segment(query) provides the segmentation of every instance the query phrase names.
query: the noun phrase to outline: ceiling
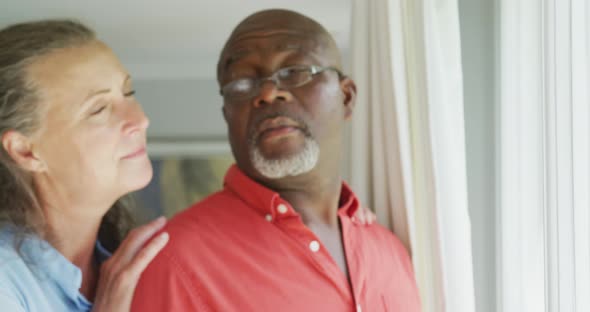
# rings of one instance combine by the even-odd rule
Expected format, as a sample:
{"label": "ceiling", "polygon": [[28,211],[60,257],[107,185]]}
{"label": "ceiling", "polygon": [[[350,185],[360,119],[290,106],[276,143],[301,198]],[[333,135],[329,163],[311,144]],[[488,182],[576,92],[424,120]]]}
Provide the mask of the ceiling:
{"label": "ceiling", "polygon": [[78,19],[95,29],[99,37],[112,47],[136,79],[160,79],[213,78],[218,54],[225,40],[235,25],[248,15],[261,9],[274,8],[285,8],[295,10],[314,18],[322,24],[331,32],[342,49],[347,50],[349,38],[351,0],[258,0],[254,1],[240,0],[170,0],[166,1],[142,0],[132,0],[118,1],[113,0],[91,1],[61,0],[44,1],[20,0],[1,0],[0,9],[0,27],[15,23],[34,19],[64,17]]}

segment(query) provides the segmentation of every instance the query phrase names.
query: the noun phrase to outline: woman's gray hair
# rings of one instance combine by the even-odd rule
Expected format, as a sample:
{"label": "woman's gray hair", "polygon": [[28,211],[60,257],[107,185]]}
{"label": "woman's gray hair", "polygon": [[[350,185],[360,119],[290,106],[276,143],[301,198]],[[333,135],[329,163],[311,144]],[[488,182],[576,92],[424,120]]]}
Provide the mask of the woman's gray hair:
{"label": "woman's gray hair", "polygon": [[[25,135],[32,135],[39,129],[43,110],[39,105],[40,95],[32,78],[27,75],[30,65],[40,58],[58,50],[79,46],[97,40],[94,31],[79,22],[72,20],[43,20],[12,25],[0,30],[0,139],[7,131],[16,131]],[[17,232],[15,243],[18,247],[24,238],[30,234],[46,237],[49,234],[41,208],[41,200],[38,196],[30,174],[18,166],[2,146],[0,150],[0,227],[13,227]],[[121,200],[118,200],[103,218],[99,232],[99,238],[102,244],[112,251],[117,247],[127,233],[131,224],[130,216]]]}

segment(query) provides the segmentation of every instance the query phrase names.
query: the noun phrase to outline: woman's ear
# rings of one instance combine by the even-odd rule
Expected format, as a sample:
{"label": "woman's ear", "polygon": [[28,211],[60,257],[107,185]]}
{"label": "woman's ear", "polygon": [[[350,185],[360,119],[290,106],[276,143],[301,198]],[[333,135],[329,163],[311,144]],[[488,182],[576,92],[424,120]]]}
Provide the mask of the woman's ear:
{"label": "woman's ear", "polygon": [[340,81],[340,86],[342,91],[344,95],[344,99],[343,103],[345,107],[345,117],[344,115],[345,120],[349,120],[352,116],[353,109],[356,103],[356,97],[357,91],[355,82],[351,78],[347,77],[343,77]]}
{"label": "woman's ear", "polygon": [[32,144],[30,138],[13,129],[4,133],[1,139],[3,148],[16,164],[27,171],[38,172],[45,170],[46,167],[43,161],[37,157],[33,151]]}

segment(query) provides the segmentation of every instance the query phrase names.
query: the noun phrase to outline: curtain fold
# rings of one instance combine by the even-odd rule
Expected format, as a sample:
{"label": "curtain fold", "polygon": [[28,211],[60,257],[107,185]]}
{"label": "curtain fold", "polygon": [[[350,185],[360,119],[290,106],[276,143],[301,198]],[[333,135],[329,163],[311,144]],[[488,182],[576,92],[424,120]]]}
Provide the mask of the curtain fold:
{"label": "curtain fold", "polygon": [[472,271],[471,234],[467,203],[467,188],[463,110],[463,96],[458,7],[457,0],[353,0],[351,51],[352,78],[356,81],[358,92],[357,103],[351,126],[349,160],[350,183],[363,202],[374,209],[381,223],[391,228],[411,252],[417,281],[425,311],[471,312],[475,310]]}
{"label": "curtain fold", "polygon": [[590,111],[588,87],[590,76],[590,5],[587,0],[531,0],[521,1],[501,0],[499,4],[500,14],[499,27],[499,97],[499,204],[497,214],[498,233],[497,237],[498,289],[498,308],[503,311],[590,311],[590,214],[588,208],[590,204]]}

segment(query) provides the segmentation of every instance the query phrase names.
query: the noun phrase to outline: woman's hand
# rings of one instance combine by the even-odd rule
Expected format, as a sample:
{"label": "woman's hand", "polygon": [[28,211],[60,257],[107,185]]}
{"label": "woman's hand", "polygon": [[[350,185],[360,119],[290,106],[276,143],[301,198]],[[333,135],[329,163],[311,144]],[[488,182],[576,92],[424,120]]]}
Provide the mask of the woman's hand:
{"label": "woman's hand", "polygon": [[365,207],[360,207],[356,212],[353,217],[354,218],[360,223],[364,225],[369,225],[376,221],[376,216],[369,208]]}
{"label": "woman's hand", "polygon": [[166,221],[165,217],[161,217],[145,225],[132,230],[111,258],[103,263],[101,267],[94,306],[92,311],[97,312],[129,312],[135,288],[141,274],[148,265],[162,249],[165,246],[169,239],[168,233],[162,232],[147,244],[146,244],[152,237],[156,233],[165,225]]}

